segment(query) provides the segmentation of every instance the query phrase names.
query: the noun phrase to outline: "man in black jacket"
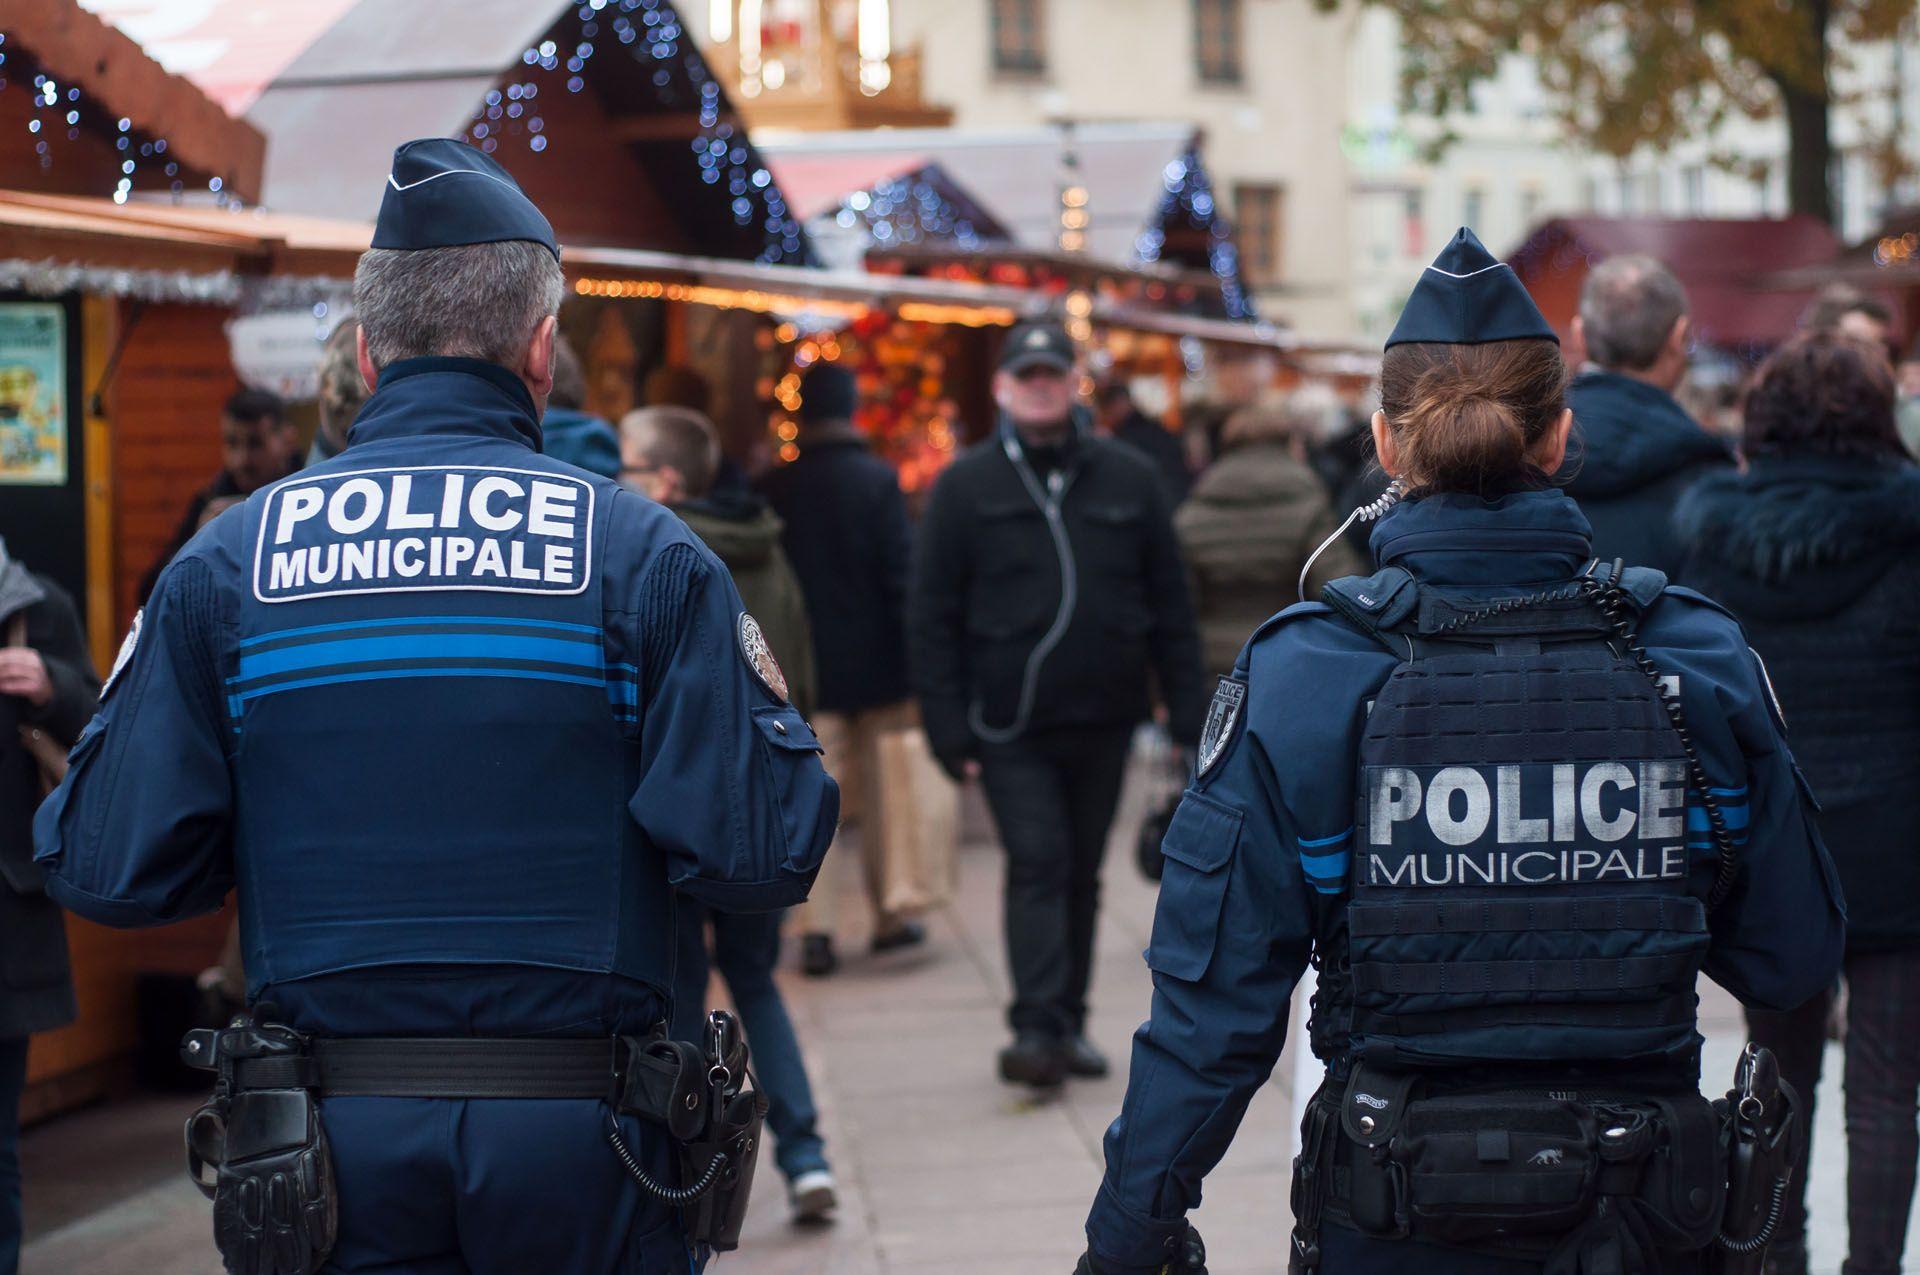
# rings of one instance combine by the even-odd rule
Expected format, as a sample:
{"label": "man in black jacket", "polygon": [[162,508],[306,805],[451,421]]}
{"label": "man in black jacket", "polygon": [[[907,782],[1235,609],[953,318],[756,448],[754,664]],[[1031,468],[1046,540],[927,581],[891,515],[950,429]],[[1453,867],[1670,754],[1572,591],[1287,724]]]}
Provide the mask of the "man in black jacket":
{"label": "man in black jacket", "polygon": [[[842,785],[842,832],[857,827],[873,921],[873,950],[882,953],[924,942],[924,926],[885,907],[886,803],[911,799],[878,783],[880,737],[914,725],[907,669],[905,615],[912,535],[904,496],[893,468],[871,452],[852,420],[859,404],[854,376],[830,363],[811,368],[801,383],[799,458],[765,477],[762,492],[785,524],[782,543],[801,585],[816,654],[819,712],[812,718],[830,771]],[[817,978],[832,973],[838,962],[832,942],[837,916],[836,868],[848,851],[838,833],[823,881],[800,909],[802,971]]]}
{"label": "man in black jacket", "polygon": [[1015,993],[1009,1017],[1016,1039],[998,1058],[1002,1079],[1037,1086],[1057,1085],[1066,1074],[1102,1076],[1108,1064],[1084,1037],[1101,856],[1117,802],[1133,727],[1149,714],[1149,674],[1156,675],[1176,740],[1197,740],[1205,700],[1193,614],[1159,475],[1135,450],[1093,434],[1074,403],[1075,373],[1071,339],[1056,325],[1029,325],[1010,333],[993,382],[1000,420],[994,436],[957,457],[935,485],[918,546],[909,616],[915,682],[931,747],[956,778],[977,768],[1008,856],[1005,896],[1007,941]]}
{"label": "man in black jacket", "polygon": [[0,836],[0,1275],[13,1275],[21,1243],[20,1175],[17,1151],[18,1115],[30,1035],[69,1023],[76,1013],[61,911],[44,893],[44,878],[32,860],[31,820],[43,792],[39,762],[23,741],[22,728],[41,731],[63,750],[72,745],[96,708],[99,689],[74,604],[60,588],[11,559],[0,542],[0,694]]}
{"label": "man in black jacket", "polygon": [[1697,424],[1672,396],[1687,374],[1690,327],[1684,290],[1666,266],[1650,256],[1613,257],[1593,268],[1586,279],[1575,324],[1576,343],[1584,344],[1591,365],[1574,379],[1568,395],[1576,430],[1560,477],[1593,526],[1595,554],[1676,574],[1682,555],[1669,530],[1672,511],[1680,495],[1705,474],[1732,465],[1731,448]]}

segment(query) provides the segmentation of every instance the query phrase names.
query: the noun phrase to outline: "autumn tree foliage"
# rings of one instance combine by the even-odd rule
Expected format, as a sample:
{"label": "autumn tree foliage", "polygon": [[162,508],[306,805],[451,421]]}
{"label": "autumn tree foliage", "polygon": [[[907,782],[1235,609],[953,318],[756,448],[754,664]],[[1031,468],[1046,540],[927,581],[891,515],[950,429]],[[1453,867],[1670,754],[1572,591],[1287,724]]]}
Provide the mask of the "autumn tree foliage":
{"label": "autumn tree foliage", "polygon": [[[1847,51],[1893,37],[1915,13],[1915,0],[1360,0],[1398,15],[1403,29],[1402,101],[1407,109],[1440,118],[1468,107],[1473,86],[1494,76],[1504,55],[1519,53],[1532,57],[1561,117],[1572,134],[1599,152],[1622,158],[1642,145],[1658,149],[1708,133],[1730,117],[1783,118],[1789,136],[1787,186],[1791,209],[1832,221],[1830,120]],[[1880,155],[1884,179],[1896,177],[1899,151],[1890,137]],[[1316,0],[1325,9],[1337,8],[1340,0]],[[1737,168],[1738,157],[1724,156],[1720,162]]]}

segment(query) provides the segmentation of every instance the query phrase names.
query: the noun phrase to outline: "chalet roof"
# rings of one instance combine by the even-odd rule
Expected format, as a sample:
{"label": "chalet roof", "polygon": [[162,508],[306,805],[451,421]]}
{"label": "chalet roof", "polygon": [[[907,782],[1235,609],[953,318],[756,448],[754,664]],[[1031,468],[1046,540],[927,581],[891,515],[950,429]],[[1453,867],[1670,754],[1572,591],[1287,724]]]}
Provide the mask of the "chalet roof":
{"label": "chalet roof", "polygon": [[127,118],[133,132],[151,138],[165,138],[171,159],[190,169],[220,178],[224,188],[247,200],[256,199],[261,187],[265,140],[259,129],[228,114],[187,78],[172,73],[146,54],[135,40],[71,0],[6,0],[0,11],[0,36],[4,36],[7,51],[22,51],[61,84],[80,90],[83,99],[109,118]]}
{"label": "chalet roof", "polygon": [[[1077,180],[1088,190],[1088,256],[1116,264],[1132,260],[1141,230],[1156,216],[1162,198],[1164,173],[1190,143],[1193,126],[1177,121],[1078,124],[1069,135],[1057,128],[1001,130],[896,129],[787,134],[764,130],[756,138],[783,187],[791,171],[797,188],[809,192],[808,211],[817,211],[820,185],[813,175],[844,163],[847,173],[903,172],[933,162],[1003,222],[1021,247],[1052,249],[1059,239],[1062,179],[1069,154],[1077,160]],[[841,187],[841,196],[861,188],[864,182]]]}
{"label": "chalet roof", "polygon": [[[167,33],[153,28],[159,0],[88,0],[134,30],[145,26],[163,53],[228,94],[270,138],[261,200],[273,208],[332,218],[363,219],[373,216],[394,147],[423,135],[463,137],[491,149],[542,204],[565,242],[624,242],[750,258],[805,260],[807,240],[670,0],[301,0],[198,0],[207,18]],[[289,9],[289,38],[268,38],[256,29]],[[538,112],[506,95],[539,92]]]}
{"label": "chalet roof", "polygon": [[1686,287],[1694,329],[1701,339],[1721,347],[1774,345],[1792,332],[1812,293],[1809,288],[1782,288],[1768,284],[1769,274],[1830,261],[1840,252],[1840,242],[1827,223],[1807,215],[1787,217],[1746,219],[1566,217],[1545,222],[1507,259],[1524,281],[1591,265],[1612,256],[1640,252],[1664,261]]}

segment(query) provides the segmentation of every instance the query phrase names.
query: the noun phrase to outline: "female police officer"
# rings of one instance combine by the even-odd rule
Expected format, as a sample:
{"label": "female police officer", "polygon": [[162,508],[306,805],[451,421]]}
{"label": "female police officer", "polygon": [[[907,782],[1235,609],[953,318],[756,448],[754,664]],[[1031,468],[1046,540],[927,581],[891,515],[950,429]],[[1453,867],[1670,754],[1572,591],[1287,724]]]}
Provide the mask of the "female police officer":
{"label": "female police officer", "polygon": [[1310,959],[1322,973],[1309,1034],[1329,1073],[1304,1123],[1295,1187],[1294,1269],[1356,1275],[1408,1267],[1474,1275],[1692,1270],[1721,1229],[1727,1167],[1719,1118],[1699,1095],[1695,979],[1702,970],[1747,1002],[1790,1008],[1829,984],[1839,960],[1844,916],[1832,868],[1814,829],[1763,671],[1727,612],[1652,573],[1590,562],[1590,526],[1573,502],[1541,480],[1561,465],[1571,424],[1558,341],[1516,278],[1464,228],[1423,276],[1387,346],[1373,431],[1382,465],[1406,494],[1371,535],[1379,573],[1341,581],[1262,626],[1216,692],[1194,779],[1165,837],[1166,872],[1147,958],[1156,984],[1150,1020],[1137,1032],[1126,1106],[1106,1137],[1107,1175],[1089,1216],[1087,1270],[1128,1274],[1199,1262],[1185,1216],[1282,1048],[1291,990]]}

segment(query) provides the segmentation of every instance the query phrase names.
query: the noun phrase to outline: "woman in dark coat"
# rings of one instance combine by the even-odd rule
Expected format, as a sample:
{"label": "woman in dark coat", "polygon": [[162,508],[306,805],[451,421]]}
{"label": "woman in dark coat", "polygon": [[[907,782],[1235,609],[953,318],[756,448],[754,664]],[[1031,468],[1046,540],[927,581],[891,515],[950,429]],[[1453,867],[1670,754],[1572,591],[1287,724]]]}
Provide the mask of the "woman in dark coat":
{"label": "woman in dark coat", "polygon": [[73,603],[61,589],[11,559],[0,542],[0,686],[0,1275],[14,1275],[21,1241],[21,1208],[18,1154],[18,1107],[24,1085],[28,1036],[70,1022],[76,1014],[61,912],[44,894],[41,875],[32,861],[32,817],[42,795],[39,764],[22,740],[22,728],[40,729],[63,749],[71,746],[96,708],[100,688]]}
{"label": "woman in dark coat", "polygon": [[[1764,364],[1746,398],[1743,444],[1748,470],[1713,474],[1696,484],[1677,506],[1675,526],[1688,551],[1682,580],[1733,609],[1769,671],[1798,761],[1822,809],[1816,818],[1842,878],[1849,917],[1844,978],[1850,987],[1844,1085],[1848,1147],[1849,1275],[1898,1275],[1920,1146],[1916,1130],[1916,1093],[1920,1088],[1920,810],[1912,800],[1920,788],[1920,474],[1896,432],[1896,383],[1883,351],[1831,334],[1802,336]],[[1752,1037],[1773,1049],[1811,1112],[1833,996],[1829,991],[1794,1013],[1748,1011]],[[1804,1160],[1768,1269],[1791,1275],[1805,1272]]]}

